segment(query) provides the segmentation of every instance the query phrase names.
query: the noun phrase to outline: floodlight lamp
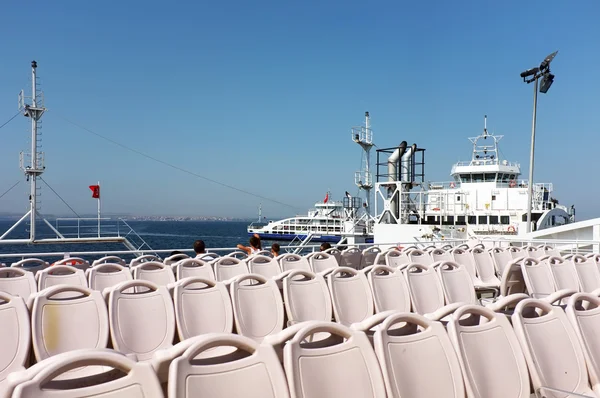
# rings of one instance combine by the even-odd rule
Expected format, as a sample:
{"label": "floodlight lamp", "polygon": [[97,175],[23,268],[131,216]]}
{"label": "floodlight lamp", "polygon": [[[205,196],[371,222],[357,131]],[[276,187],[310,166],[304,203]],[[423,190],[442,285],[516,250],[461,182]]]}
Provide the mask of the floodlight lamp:
{"label": "floodlight lamp", "polygon": [[521,77],[524,78],[531,76],[535,74],[539,71],[539,68],[535,67],[530,69],[529,69],[525,71],[520,74]]}
{"label": "floodlight lamp", "polygon": [[553,82],[555,76],[550,73],[548,73],[543,76],[540,86],[540,92],[543,93],[547,93]]}

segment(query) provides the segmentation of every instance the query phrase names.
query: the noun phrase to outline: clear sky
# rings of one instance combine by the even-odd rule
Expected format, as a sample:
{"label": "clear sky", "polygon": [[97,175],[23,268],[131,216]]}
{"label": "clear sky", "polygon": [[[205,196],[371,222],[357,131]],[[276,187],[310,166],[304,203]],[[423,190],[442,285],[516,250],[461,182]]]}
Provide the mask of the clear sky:
{"label": "clear sky", "polygon": [[[477,135],[483,127],[483,115],[488,114],[488,130],[504,135],[502,151],[507,159],[521,162],[523,176],[527,179],[532,105],[532,86],[523,83],[518,73],[539,63],[549,53],[560,50],[551,67],[557,79],[549,92],[539,97],[535,181],[553,183],[560,203],[576,205],[579,219],[599,216],[600,180],[597,176],[599,75],[600,1],[389,1],[267,1],[160,2],[146,1],[59,1],[5,2],[0,20],[0,125],[16,113],[18,90],[29,87],[30,60],[36,59],[48,110],[43,119],[43,141],[47,170],[43,177],[79,213],[95,213],[96,205],[87,186],[101,180],[105,211],[137,214],[253,216],[260,201],[265,216],[282,216],[304,211],[331,190],[333,198],[341,198],[345,191],[356,192],[353,178],[360,165],[360,148],[350,140],[350,128],[363,122],[365,110],[371,113],[375,143],[380,147],[391,147],[403,140],[425,147],[427,180],[446,181],[453,162],[470,159],[469,136]],[[21,179],[21,184],[0,200],[0,211],[26,211],[28,190],[18,166],[18,152],[28,147],[29,120],[19,116],[0,131],[0,194]],[[157,158],[215,180],[289,204],[292,208],[240,193],[172,169],[110,143],[68,123],[66,119]],[[69,215],[69,211],[46,186],[42,188],[42,211]]]}

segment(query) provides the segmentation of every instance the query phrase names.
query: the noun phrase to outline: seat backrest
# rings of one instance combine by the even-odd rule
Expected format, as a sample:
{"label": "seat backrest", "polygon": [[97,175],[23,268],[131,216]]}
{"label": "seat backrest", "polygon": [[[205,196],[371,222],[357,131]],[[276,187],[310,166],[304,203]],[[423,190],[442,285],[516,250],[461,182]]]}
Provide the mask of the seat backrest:
{"label": "seat backrest", "polygon": [[[273,347],[265,344],[259,344],[247,337],[230,334],[210,334],[196,338],[191,346],[179,357],[172,362],[169,370],[168,393],[169,397],[193,398],[198,397],[231,398],[290,398],[284,372]],[[205,358],[212,348],[233,347],[237,349],[235,353],[214,358]],[[203,359],[196,359],[199,355]]]}
{"label": "seat backrest", "polygon": [[28,258],[16,262],[11,264],[11,267],[20,267],[24,269],[33,273],[35,275],[39,271],[49,267],[49,263],[41,259],[33,258]]}
{"label": "seat backrest", "polygon": [[542,245],[538,246],[538,251],[543,251],[544,255],[557,257],[562,257],[560,251],[552,246],[550,245]]}
{"label": "seat backrest", "polygon": [[[383,376],[389,397],[434,397],[465,398],[465,391],[459,361],[448,336],[441,323],[432,321],[418,314],[399,312],[387,317],[375,331],[373,338],[375,351],[382,369]],[[402,323],[401,333],[392,327]]]}
{"label": "seat backrest", "polygon": [[416,250],[411,250],[408,254],[409,262],[422,264],[425,265],[431,265],[433,262],[433,260],[429,253],[419,249],[414,249]]}
{"label": "seat backrest", "polygon": [[590,293],[599,288],[600,288],[600,272],[596,264],[593,259],[587,258],[580,255],[576,255],[571,258],[571,260],[575,267],[578,277],[582,292]]}
{"label": "seat backrest", "polygon": [[[41,363],[36,372],[32,373],[33,376],[17,385],[12,393],[13,398],[22,398],[83,397],[142,397],[154,398],[163,396],[160,384],[151,366],[145,363],[135,362],[123,355],[108,349],[100,350],[90,349],[64,353]],[[54,379],[64,375],[71,375],[71,371],[83,366],[97,366],[118,369],[123,376],[114,378],[107,377],[90,379],[91,378],[69,378],[58,383],[49,383]]]}
{"label": "seat backrest", "polygon": [[514,258],[511,253],[508,249],[505,250],[501,248],[497,247],[491,249],[491,255],[494,261],[495,266],[497,274],[500,276],[503,274],[505,268],[510,262],[514,260]]}
{"label": "seat backrest", "polygon": [[533,299],[526,299],[518,303],[512,316],[512,322],[514,330],[523,350],[530,373],[531,381],[535,391],[545,386],[575,393],[593,396],[588,384],[588,377],[584,354],[575,331],[569,322],[562,308],[551,304],[543,300]]}
{"label": "seat backrest", "polygon": [[521,248],[515,246],[511,246],[508,248],[504,250],[506,250],[510,253],[513,259],[517,259],[521,257],[526,256],[527,253],[524,253]]}
{"label": "seat backrest", "polygon": [[172,265],[182,260],[188,259],[191,257],[186,254],[182,253],[178,253],[170,256],[166,258],[163,262],[166,265]]}
{"label": "seat backrest", "polygon": [[[367,398],[381,398],[386,397],[385,386],[378,362],[367,336],[363,333],[333,322],[316,322],[308,324],[299,330],[296,334],[284,347],[284,364],[291,395],[298,398],[321,397]],[[331,343],[313,347],[306,340],[317,333],[329,333],[343,338],[343,340],[329,339],[322,341]]]}
{"label": "seat backrest", "polygon": [[477,304],[477,298],[472,280],[464,265],[451,261],[444,262],[441,262],[437,267],[437,271],[444,293],[446,304],[456,303],[471,304]]}
{"label": "seat backrest", "polygon": [[327,275],[327,283],[331,295],[334,317],[337,322],[347,326],[361,321],[374,314],[374,304],[371,290],[367,279],[364,273],[347,267],[339,267]]}
{"label": "seat backrest", "polygon": [[600,381],[600,345],[597,344],[598,338],[598,330],[600,330],[600,299],[597,295],[589,293],[576,293],[570,297],[569,301],[566,307],[566,313],[568,318],[575,330],[582,348],[583,348],[591,384],[596,386]]}
{"label": "seat backrest", "polygon": [[29,314],[23,298],[0,291],[0,339],[1,343],[0,354],[0,384],[12,372],[25,369],[23,368],[29,356],[29,350],[31,338]]}
{"label": "seat backrest", "polygon": [[521,258],[517,260],[513,260],[506,265],[503,272],[501,279],[500,290],[500,295],[504,297],[517,293],[525,293],[527,290],[525,283],[522,269],[521,264],[524,258]]}
{"label": "seat backrest", "polygon": [[231,333],[233,329],[233,311],[230,297],[226,287],[223,283],[206,278],[190,277],[177,282],[173,290],[173,297],[177,330],[180,341],[196,336],[209,333]]}
{"label": "seat backrest", "polygon": [[66,284],[66,285],[87,287],[87,281],[84,272],[81,270],[69,265],[54,265],[38,272],[37,276],[38,286],[38,291],[42,291],[45,288],[61,284]]}
{"label": "seat backrest", "polygon": [[427,266],[422,264],[410,263],[405,270],[405,273],[410,293],[413,311],[419,314],[423,314],[431,313],[444,306],[445,302],[443,289],[440,280],[433,267]]}
{"label": "seat backrest", "polygon": [[255,255],[246,260],[247,265],[250,273],[262,275],[266,278],[271,278],[277,276],[281,274],[281,270],[279,264],[274,258],[261,255]]}
{"label": "seat backrest", "polygon": [[[32,323],[31,327],[34,353],[38,362],[57,354],[85,348],[94,349],[107,347],[109,335],[109,329],[108,314],[105,302],[100,292],[81,286],[58,285],[48,288],[38,293],[34,298],[31,315]],[[68,292],[67,298],[59,298],[60,293]]]}
{"label": "seat backrest", "polygon": [[238,259],[243,260],[241,259],[246,259],[248,256],[249,255],[245,252],[241,251],[234,251],[226,255],[226,257],[229,257]]}
{"label": "seat backrest", "polygon": [[149,261],[151,262],[145,262],[138,265],[133,268],[133,278],[137,280],[144,280],[152,282],[160,286],[166,286],[176,281],[171,267],[160,262]]}
{"label": "seat backrest", "polygon": [[433,262],[446,261],[454,261],[454,259],[451,254],[451,253],[445,250],[440,248],[436,248],[431,251],[430,254],[432,258]]}
{"label": "seat backrest", "polygon": [[485,283],[489,283],[492,284],[499,285],[499,281],[496,276],[496,272],[493,260],[488,250],[477,247],[477,248],[472,249],[472,254],[478,277]]}
{"label": "seat backrest", "polygon": [[461,248],[453,249],[451,253],[455,262],[464,265],[472,279],[475,279],[477,276],[474,258],[472,252]]}
{"label": "seat backrest", "polygon": [[161,262],[162,260],[158,257],[154,255],[143,255],[138,257],[131,260],[130,263],[130,267],[132,268],[143,263],[148,262]]}
{"label": "seat backrest", "polygon": [[335,248],[331,247],[333,248],[326,249],[324,252],[334,257],[335,257],[336,260],[338,265],[340,264],[341,260],[341,253],[342,253],[339,249]]}
{"label": "seat backrest", "polygon": [[283,255],[278,258],[279,263],[282,270],[284,272],[292,270],[296,270],[311,271],[310,265],[307,259],[297,254],[292,253],[288,253]]}
{"label": "seat backrest", "polygon": [[525,283],[530,296],[534,298],[543,298],[555,292],[556,292],[556,287],[550,266],[544,261],[539,261],[532,257],[527,257],[522,260],[521,266]]}
{"label": "seat backrest", "polygon": [[249,272],[245,262],[239,259],[234,257],[229,257],[227,256],[216,259],[213,266],[215,274],[216,281],[226,281],[238,276],[243,275],[249,274]]}
{"label": "seat backrest", "polygon": [[119,264],[105,263],[101,263],[89,269],[87,274],[88,284],[91,289],[102,292],[104,289],[112,287],[122,282],[132,280],[132,276],[130,270]]}
{"label": "seat backrest", "polygon": [[330,294],[326,282],[322,276],[309,271],[295,270],[289,273],[283,280],[283,297],[289,325],[311,320],[326,321],[331,321],[332,317],[332,307]]}
{"label": "seat backrest", "polygon": [[562,259],[561,257],[551,256],[545,262],[549,265],[554,279],[557,290],[568,289],[576,291],[580,291],[580,286],[578,276],[574,264],[570,261]]}
{"label": "seat backrest", "polygon": [[[279,290],[275,281],[256,274],[247,274],[239,277],[233,280],[230,287],[230,292],[234,315],[234,319],[237,333],[248,337],[259,342],[265,337],[279,332],[284,328],[284,315],[283,302]],[[254,282],[254,284],[248,284],[248,282]]]}
{"label": "seat backrest", "polygon": [[411,308],[410,294],[405,277],[401,271],[388,266],[376,265],[368,272],[367,277],[373,295],[375,311],[377,313],[385,311],[393,310],[405,312],[409,312]]}
{"label": "seat backrest", "polygon": [[78,269],[85,270],[91,267],[90,263],[86,260],[82,258],[78,257],[67,257],[69,258],[64,258],[52,264],[52,266],[61,265],[69,265],[74,267]]}
{"label": "seat backrest", "polygon": [[546,254],[543,250],[538,250],[538,248],[533,246],[528,245],[522,248],[523,255],[528,256],[534,258],[538,258]]}
{"label": "seat backrest", "polygon": [[191,277],[197,277],[211,280],[215,280],[214,272],[212,268],[209,264],[204,261],[190,258],[181,261],[177,263],[175,271],[177,281],[180,280]]}
{"label": "seat backrest", "polygon": [[375,263],[375,259],[380,252],[381,254],[382,250],[377,246],[372,246],[363,250],[362,255],[362,261],[360,269],[374,264]]}
{"label": "seat backrest", "polygon": [[362,252],[359,248],[355,247],[351,247],[344,249],[341,253],[341,257],[339,263],[340,266],[344,266],[356,269],[361,269],[362,256]]}
{"label": "seat backrest", "polygon": [[120,257],[116,256],[105,256],[92,262],[92,266],[95,266],[101,264],[107,263],[118,264],[124,267],[128,266],[125,260]]}
{"label": "seat backrest", "polygon": [[411,262],[411,261],[408,255],[395,249],[391,249],[385,253],[385,265],[386,265],[392,268],[402,268]]}
{"label": "seat backrest", "polygon": [[4,292],[14,296],[22,297],[26,301],[30,295],[37,292],[37,284],[33,273],[25,270],[25,268],[17,267],[7,267],[5,268],[0,268],[0,292]]}
{"label": "seat backrest", "polygon": [[473,398],[503,397],[524,398],[530,398],[530,389],[529,376],[524,356],[516,336],[506,316],[502,314],[498,314],[485,307],[473,305],[465,305],[455,311],[447,325],[448,333],[455,349],[458,354],[458,358],[463,374],[468,397]]}
{"label": "seat backrest", "polygon": [[203,261],[207,263],[211,262],[221,257],[221,256],[218,255],[214,253],[203,253],[205,254],[200,254],[195,257],[193,257],[197,260]]}
{"label": "seat backrest", "polygon": [[329,269],[339,267],[338,263],[334,256],[328,254],[324,252],[317,252],[309,258],[309,262],[311,266],[312,271],[316,273],[322,272]]}
{"label": "seat backrest", "polygon": [[257,252],[252,254],[252,256],[264,256],[268,257],[273,258],[273,255],[271,251],[269,250],[261,250]]}
{"label": "seat backrest", "polygon": [[[132,280],[120,284],[111,289],[108,298],[108,309],[112,344],[115,349],[125,354],[135,354],[142,361],[150,359],[156,350],[171,347],[175,333],[175,316],[173,304],[167,288],[144,280]],[[125,293],[130,292],[133,287],[133,292]]]}

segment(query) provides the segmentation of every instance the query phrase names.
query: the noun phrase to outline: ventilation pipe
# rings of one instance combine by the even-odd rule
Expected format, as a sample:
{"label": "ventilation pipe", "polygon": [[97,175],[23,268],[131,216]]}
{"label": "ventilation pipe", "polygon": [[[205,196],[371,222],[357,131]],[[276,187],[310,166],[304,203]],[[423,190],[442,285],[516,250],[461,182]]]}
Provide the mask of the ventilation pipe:
{"label": "ventilation pipe", "polygon": [[[407,146],[408,145],[406,141],[402,141],[396,150],[392,154],[388,159],[388,182],[395,182],[400,180],[398,170],[400,160],[405,153]],[[396,219],[399,217],[399,209],[397,195],[390,200],[390,209]],[[395,223],[395,219],[388,214],[388,223]],[[389,187],[388,190],[388,195],[392,195],[394,191],[394,187]]]}
{"label": "ventilation pipe", "polygon": [[400,180],[403,182],[412,182],[411,180],[414,178],[413,173],[414,168],[413,161],[414,155],[416,152],[417,146],[418,145],[414,144],[407,149],[401,157],[401,162],[400,166],[401,172]]}

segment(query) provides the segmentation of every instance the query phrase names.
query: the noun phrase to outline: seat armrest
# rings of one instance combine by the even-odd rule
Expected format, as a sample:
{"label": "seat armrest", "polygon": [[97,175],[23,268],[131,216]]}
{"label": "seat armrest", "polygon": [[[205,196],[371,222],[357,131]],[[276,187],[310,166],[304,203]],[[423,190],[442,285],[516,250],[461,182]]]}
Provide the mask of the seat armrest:
{"label": "seat armrest", "polygon": [[516,293],[505,297],[499,297],[497,301],[486,306],[486,307],[495,312],[501,311],[503,309],[509,306],[515,306],[519,302],[530,297],[524,293]]}
{"label": "seat armrest", "polygon": [[559,302],[565,298],[569,297],[574,294],[578,292],[573,289],[562,289],[560,290],[555,292],[543,298],[543,300],[548,302],[552,304]]}
{"label": "seat armrest", "polygon": [[380,324],[389,316],[393,314],[399,312],[394,310],[390,310],[382,312],[373,315],[367,318],[360,322],[353,323],[350,327],[354,330],[365,332]]}
{"label": "seat armrest", "polygon": [[432,313],[426,314],[424,316],[429,319],[435,321],[439,321],[445,317],[451,314],[457,309],[464,305],[467,305],[467,303],[453,303],[445,306],[437,310]]}

